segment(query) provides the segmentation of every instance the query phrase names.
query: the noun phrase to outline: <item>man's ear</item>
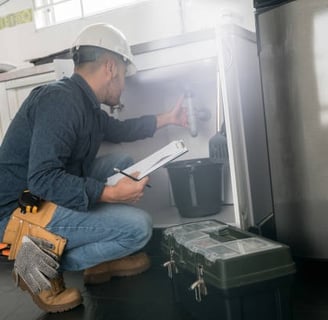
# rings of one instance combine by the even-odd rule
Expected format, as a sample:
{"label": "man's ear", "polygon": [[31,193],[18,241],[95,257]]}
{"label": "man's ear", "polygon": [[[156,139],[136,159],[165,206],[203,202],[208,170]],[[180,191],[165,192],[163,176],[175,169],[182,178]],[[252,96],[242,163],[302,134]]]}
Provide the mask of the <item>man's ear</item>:
{"label": "man's ear", "polygon": [[116,77],[118,73],[118,69],[116,64],[114,60],[112,59],[107,59],[106,63],[105,67],[106,65],[106,71],[111,78],[115,78]]}

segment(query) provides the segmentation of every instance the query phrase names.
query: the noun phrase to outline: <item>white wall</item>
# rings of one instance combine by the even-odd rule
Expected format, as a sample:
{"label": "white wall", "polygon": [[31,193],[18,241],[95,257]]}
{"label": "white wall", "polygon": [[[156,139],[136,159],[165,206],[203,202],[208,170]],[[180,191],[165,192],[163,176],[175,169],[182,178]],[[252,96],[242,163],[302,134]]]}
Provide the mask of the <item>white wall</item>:
{"label": "white wall", "polygon": [[[86,25],[97,22],[107,22],[113,24],[124,32],[131,44],[141,43],[172,36],[190,31],[194,31],[203,27],[203,21],[214,20],[217,16],[219,20],[222,9],[226,12],[233,12],[233,16],[242,26],[255,31],[252,4],[253,0],[150,0],[141,4],[119,9],[95,16],[66,23],[40,30],[35,30],[34,22],[18,25],[13,27],[0,30],[0,41],[1,45],[0,56],[0,62],[9,62],[19,66],[24,64],[27,60],[42,57],[70,47],[78,32]],[[0,7],[0,17],[33,7],[32,0],[11,0]]]}

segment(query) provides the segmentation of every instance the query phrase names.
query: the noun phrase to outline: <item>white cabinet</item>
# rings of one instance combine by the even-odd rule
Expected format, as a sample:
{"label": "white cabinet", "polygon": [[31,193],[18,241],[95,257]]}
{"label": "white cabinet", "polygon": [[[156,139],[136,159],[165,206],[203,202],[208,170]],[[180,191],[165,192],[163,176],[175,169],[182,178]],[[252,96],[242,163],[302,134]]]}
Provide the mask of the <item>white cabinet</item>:
{"label": "white cabinet", "polygon": [[4,74],[0,74],[0,141],[1,141],[11,121],[14,117],[21,105],[32,89],[40,85],[52,82],[64,76],[70,76],[73,71],[73,62],[70,60],[54,60],[54,62],[44,65],[17,70]]}

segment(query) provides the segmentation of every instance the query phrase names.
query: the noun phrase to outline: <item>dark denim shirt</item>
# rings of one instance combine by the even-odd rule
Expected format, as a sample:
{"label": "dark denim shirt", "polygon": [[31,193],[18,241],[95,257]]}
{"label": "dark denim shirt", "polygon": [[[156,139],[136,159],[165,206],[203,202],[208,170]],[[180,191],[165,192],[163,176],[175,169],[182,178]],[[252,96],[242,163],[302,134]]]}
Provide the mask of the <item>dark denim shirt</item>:
{"label": "dark denim shirt", "polygon": [[0,149],[0,219],[9,216],[16,207],[19,194],[26,189],[46,200],[52,201],[59,205],[76,210],[85,211],[98,201],[104,187],[104,183],[88,177],[92,163],[103,140],[115,143],[131,141],[152,136],[156,129],[156,116],[148,116],[120,121],[111,117],[101,109],[95,95],[84,79],[75,73],[71,78],[65,78],[56,82],[35,88],[24,102],[11,123],[7,131]]}

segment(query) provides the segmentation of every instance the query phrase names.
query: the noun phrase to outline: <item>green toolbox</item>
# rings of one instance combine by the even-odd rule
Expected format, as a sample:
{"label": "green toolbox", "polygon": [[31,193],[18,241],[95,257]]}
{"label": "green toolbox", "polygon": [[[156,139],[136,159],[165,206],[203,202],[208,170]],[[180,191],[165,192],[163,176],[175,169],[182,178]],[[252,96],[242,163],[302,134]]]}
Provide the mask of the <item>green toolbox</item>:
{"label": "green toolbox", "polygon": [[163,232],[163,237],[161,245],[166,260],[164,265],[172,282],[177,302],[190,313],[191,319],[250,320],[281,320],[290,319],[290,292],[293,276],[296,270],[288,246],[239,229],[215,220],[203,220],[203,221],[188,223],[167,228]]}

